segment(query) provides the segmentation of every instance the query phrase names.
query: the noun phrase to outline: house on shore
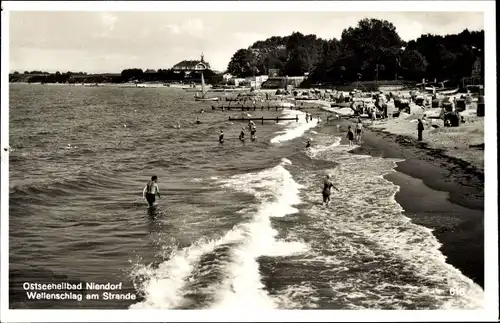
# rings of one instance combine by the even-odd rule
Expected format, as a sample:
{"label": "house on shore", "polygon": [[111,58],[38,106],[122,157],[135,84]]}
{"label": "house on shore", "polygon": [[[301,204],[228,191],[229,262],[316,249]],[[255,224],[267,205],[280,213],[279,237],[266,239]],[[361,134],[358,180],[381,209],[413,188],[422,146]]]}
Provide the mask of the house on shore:
{"label": "house on shore", "polygon": [[193,72],[201,72],[205,70],[210,69],[210,64],[204,60],[204,56],[202,52],[200,60],[184,60],[176,64],[172,67],[172,69],[175,73],[179,73],[184,72],[186,76],[191,74]]}

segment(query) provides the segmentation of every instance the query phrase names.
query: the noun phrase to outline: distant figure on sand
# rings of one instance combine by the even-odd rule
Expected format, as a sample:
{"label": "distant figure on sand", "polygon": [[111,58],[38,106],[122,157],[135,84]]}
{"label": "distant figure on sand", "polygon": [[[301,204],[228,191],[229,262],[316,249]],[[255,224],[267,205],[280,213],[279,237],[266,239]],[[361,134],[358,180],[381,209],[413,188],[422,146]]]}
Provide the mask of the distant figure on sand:
{"label": "distant figure on sand", "polygon": [[361,141],[362,134],[363,130],[363,126],[361,120],[358,119],[358,123],[356,125],[356,142],[359,144]]}
{"label": "distant figure on sand", "polygon": [[224,141],[224,134],[222,129],[220,132],[219,138],[219,142],[221,145]]}
{"label": "distant figure on sand", "polygon": [[352,131],[352,130],[351,126],[348,126],[348,132],[346,137],[347,137],[349,141],[349,145],[350,147],[353,146],[354,134]]}
{"label": "distant figure on sand", "polygon": [[243,127],[241,131],[239,136],[239,140],[243,141],[245,140],[244,136],[245,138],[245,128]]}
{"label": "distant figure on sand", "polygon": [[424,126],[421,119],[418,119],[417,132],[418,130],[418,141],[422,141],[423,140],[422,136],[424,128]]}
{"label": "distant figure on sand", "polygon": [[326,204],[324,205],[329,206],[331,191],[331,189],[332,187],[339,191],[333,184],[330,178],[330,175],[326,175],[326,177],[324,181],[324,185],[322,193],[323,197],[323,204]]}
{"label": "distant figure on sand", "polygon": [[159,199],[160,197],[161,199],[157,182],[157,176],[155,175],[153,176],[152,176],[150,181],[148,182],[143,191],[143,198],[146,199],[150,207],[154,206],[155,204],[155,197],[157,194]]}

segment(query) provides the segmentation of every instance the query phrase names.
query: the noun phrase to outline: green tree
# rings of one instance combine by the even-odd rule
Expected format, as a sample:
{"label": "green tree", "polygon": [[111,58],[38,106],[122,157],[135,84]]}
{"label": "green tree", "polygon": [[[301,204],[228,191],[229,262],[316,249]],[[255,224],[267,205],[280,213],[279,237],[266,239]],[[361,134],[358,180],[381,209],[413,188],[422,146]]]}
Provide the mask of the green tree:
{"label": "green tree", "polygon": [[232,74],[237,75],[242,77],[251,76],[255,71],[254,67],[256,67],[256,58],[253,52],[249,49],[239,49],[233,56],[230,61],[228,65],[227,71]]}
{"label": "green tree", "polygon": [[424,56],[416,50],[412,49],[406,49],[403,53],[401,59],[401,76],[406,79],[411,80],[418,81],[422,79],[425,75],[426,70],[427,66],[427,62]]}
{"label": "green tree", "polygon": [[386,20],[370,19],[366,18],[359,21],[356,27],[350,27],[344,30],[341,37],[342,49],[342,59],[337,64],[337,66],[345,66],[346,70],[345,75],[346,79],[355,80],[358,78],[358,73],[363,74],[363,78],[370,79],[373,75],[370,71],[376,71],[377,65],[385,65],[385,70],[379,72],[379,78],[393,78],[397,68],[397,64],[398,54],[401,48],[405,43],[398,34],[394,25]]}

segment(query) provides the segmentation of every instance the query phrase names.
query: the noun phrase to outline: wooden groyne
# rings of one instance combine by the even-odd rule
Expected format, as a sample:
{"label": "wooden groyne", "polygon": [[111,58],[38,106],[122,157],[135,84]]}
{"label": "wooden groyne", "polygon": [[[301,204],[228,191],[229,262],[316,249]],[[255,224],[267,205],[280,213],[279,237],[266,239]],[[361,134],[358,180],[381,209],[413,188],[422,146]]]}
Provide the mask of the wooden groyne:
{"label": "wooden groyne", "polygon": [[232,105],[226,106],[218,106],[212,105],[212,110],[229,111],[258,111],[258,110],[262,111],[266,110],[269,111],[273,110],[274,111],[280,111],[285,109],[294,110],[319,109],[323,106],[262,106],[264,105],[259,106],[255,105],[251,106],[236,105],[230,106]]}
{"label": "wooden groyne", "polygon": [[295,118],[287,117],[289,118],[284,117],[268,118],[260,117],[262,118],[242,118],[244,117],[238,118],[234,118],[230,116],[229,117],[229,121],[243,121],[247,122],[251,120],[257,121],[261,121],[262,126],[264,123],[264,121],[274,121],[277,123],[280,121],[291,120],[295,120],[297,123],[299,119],[298,114]]}
{"label": "wooden groyne", "polygon": [[269,106],[222,106],[216,106],[212,105],[212,110],[220,109],[222,111],[232,111],[236,110],[243,111],[253,111],[260,110],[262,111],[266,109],[269,111],[272,109],[276,111],[282,110],[285,109],[293,109],[293,107],[289,107],[277,106],[273,107]]}

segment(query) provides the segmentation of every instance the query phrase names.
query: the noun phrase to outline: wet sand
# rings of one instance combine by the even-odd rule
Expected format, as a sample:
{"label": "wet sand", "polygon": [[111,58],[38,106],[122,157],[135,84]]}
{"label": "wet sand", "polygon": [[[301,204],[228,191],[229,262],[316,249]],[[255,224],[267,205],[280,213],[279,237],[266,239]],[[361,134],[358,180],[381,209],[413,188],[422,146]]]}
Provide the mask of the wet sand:
{"label": "wet sand", "polygon": [[[430,149],[410,138],[386,133],[380,130],[374,130],[366,129],[362,146],[353,150],[352,153],[367,154],[373,156],[405,159],[399,163],[395,172],[384,177],[400,187],[400,191],[396,195],[396,199],[405,211],[405,215],[409,217],[413,222],[431,229],[438,240],[442,244],[441,251],[447,258],[447,262],[457,268],[465,275],[484,288],[484,176],[483,172],[458,159],[445,156],[439,150]],[[348,123],[353,125],[354,120],[343,120],[330,123],[333,128],[337,124],[341,125],[342,134],[345,135]]]}

